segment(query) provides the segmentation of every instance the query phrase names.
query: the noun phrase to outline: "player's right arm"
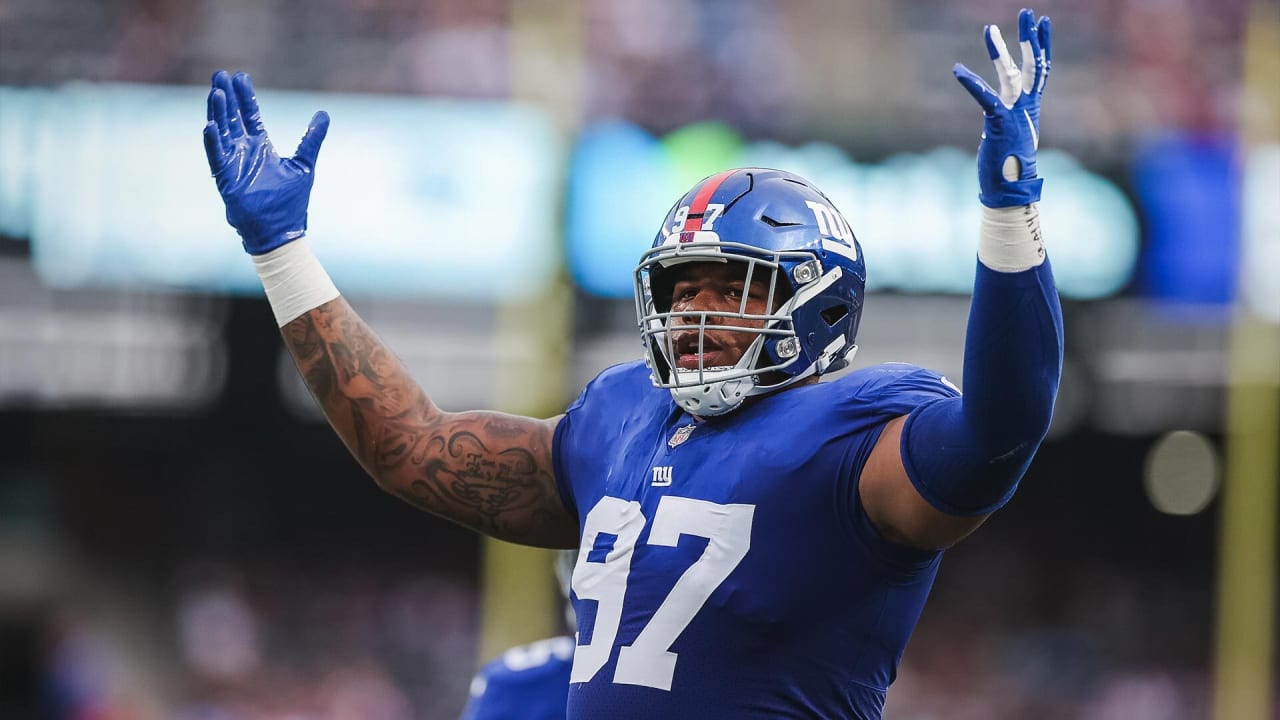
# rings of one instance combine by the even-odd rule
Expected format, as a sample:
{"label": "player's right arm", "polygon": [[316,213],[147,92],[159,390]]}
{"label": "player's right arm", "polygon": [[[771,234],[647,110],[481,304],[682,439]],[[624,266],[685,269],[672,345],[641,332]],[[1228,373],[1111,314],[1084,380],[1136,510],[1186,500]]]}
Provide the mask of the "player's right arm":
{"label": "player's right arm", "polygon": [[440,515],[484,534],[517,543],[551,547],[574,547],[577,540],[577,523],[563,508],[554,479],[551,445],[558,418],[543,420],[491,412],[446,413],[435,406],[391,351],[375,335],[343,298],[337,297],[282,326],[284,340],[306,382],[332,426],[355,457],[382,489],[421,509]]}
{"label": "player's right arm", "polygon": [[334,430],[380,487],[414,505],[490,536],[518,543],[550,547],[576,547],[578,523],[563,506],[555,482],[551,446],[558,418],[540,420],[489,412],[447,413],[436,407],[399,361],[341,297],[305,244],[306,210],[319,148],[327,130],[328,115],[317,112],[294,157],[282,160],[273,149],[262,124],[251,80],[243,72],[232,78],[223,72],[214,74],[204,138],[210,166],[227,209],[227,217],[253,259],[291,355]]}

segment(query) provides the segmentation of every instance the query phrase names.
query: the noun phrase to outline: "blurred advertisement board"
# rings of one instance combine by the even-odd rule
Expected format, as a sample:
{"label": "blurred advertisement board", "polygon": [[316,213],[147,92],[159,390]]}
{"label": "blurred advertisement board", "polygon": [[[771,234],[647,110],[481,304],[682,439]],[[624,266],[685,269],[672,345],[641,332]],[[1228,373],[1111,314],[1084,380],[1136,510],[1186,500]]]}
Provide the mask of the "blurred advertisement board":
{"label": "blurred advertisement board", "polygon": [[[792,147],[772,142],[749,142],[716,122],[690,125],[659,138],[625,121],[600,122],[582,129],[570,154],[566,185],[562,185],[563,141],[542,113],[511,103],[306,93],[261,89],[266,123],[280,152],[290,153],[315,109],[328,109],[334,121],[319,160],[308,238],[341,289],[347,294],[430,300],[489,301],[532,296],[554,278],[563,256],[576,284],[597,297],[630,297],[632,268],[670,205],[695,181],[725,167],[754,165],[789,169],[813,180],[848,217],[868,256],[870,289],[918,293],[967,293],[971,286],[980,211],[972,150],[945,148],[862,163],[825,142]],[[54,287],[168,288],[259,294],[259,283],[227,223],[202,152],[205,88],[82,84],[51,90],[0,87],[0,234],[32,240],[32,259],[43,282]],[[1139,264],[1139,223],[1134,205],[1115,184],[1062,153],[1046,148],[1039,159],[1046,197],[1040,208],[1060,290],[1069,299],[1101,299],[1130,288]],[[1231,260],[1220,277],[1241,273],[1239,295],[1265,316],[1275,317],[1276,286],[1271,238],[1276,150],[1270,146],[1250,151],[1241,185],[1244,216],[1239,241],[1253,260],[1239,263],[1238,246],[1219,233],[1190,232],[1194,247]],[[1144,201],[1147,226],[1184,232],[1193,226]],[[1158,243],[1147,249],[1139,292],[1149,292]],[[1163,180],[1141,187],[1169,188]]]}
{"label": "blurred advertisement board", "polygon": [[[333,122],[317,163],[317,177],[310,204],[308,238],[343,293],[467,301],[490,301],[530,296],[545,286],[558,270],[556,215],[562,147],[559,136],[541,113],[512,104],[293,92],[259,88],[258,94],[268,130],[279,153],[291,155],[314,110],[327,109]],[[55,287],[166,287],[207,291],[260,293],[260,285],[225,215],[201,145],[206,88],[81,84],[46,92],[0,88],[0,232],[31,239],[33,260],[42,281]]]}

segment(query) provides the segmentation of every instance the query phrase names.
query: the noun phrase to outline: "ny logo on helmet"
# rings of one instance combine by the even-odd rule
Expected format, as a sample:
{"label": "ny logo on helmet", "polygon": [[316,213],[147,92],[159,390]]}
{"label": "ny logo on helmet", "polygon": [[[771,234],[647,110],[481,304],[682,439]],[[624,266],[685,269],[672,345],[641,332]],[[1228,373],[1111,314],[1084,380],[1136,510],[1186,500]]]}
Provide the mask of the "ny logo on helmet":
{"label": "ny logo on helmet", "polygon": [[833,208],[829,206],[815,201],[808,200],[804,203],[814,214],[819,233],[836,241],[835,243],[823,242],[823,248],[843,255],[854,261],[857,261],[857,252],[852,243],[854,236],[845,218]]}

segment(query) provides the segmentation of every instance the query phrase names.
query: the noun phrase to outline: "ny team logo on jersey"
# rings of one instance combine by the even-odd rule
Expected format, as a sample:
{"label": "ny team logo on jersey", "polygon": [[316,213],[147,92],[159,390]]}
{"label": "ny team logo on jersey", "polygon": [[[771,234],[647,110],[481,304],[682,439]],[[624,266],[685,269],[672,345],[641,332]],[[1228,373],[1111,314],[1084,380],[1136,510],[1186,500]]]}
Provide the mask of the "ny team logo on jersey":
{"label": "ny team logo on jersey", "polygon": [[671,486],[673,477],[672,470],[672,466],[657,466],[652,469],[653,475],[651,485],[657,487],[662,487]]}

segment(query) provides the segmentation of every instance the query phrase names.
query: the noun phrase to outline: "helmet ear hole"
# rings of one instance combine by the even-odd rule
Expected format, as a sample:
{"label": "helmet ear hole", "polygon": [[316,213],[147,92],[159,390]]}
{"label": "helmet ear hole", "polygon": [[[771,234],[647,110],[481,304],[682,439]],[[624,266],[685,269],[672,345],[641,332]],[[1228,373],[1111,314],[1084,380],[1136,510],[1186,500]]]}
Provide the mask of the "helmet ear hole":
{"label": "helmet ear hole", "polygon": [[848,307],[842,304],[838,304],[821,311],[820,315],[829,326],[833,326],[848,315],[849,312]]}

